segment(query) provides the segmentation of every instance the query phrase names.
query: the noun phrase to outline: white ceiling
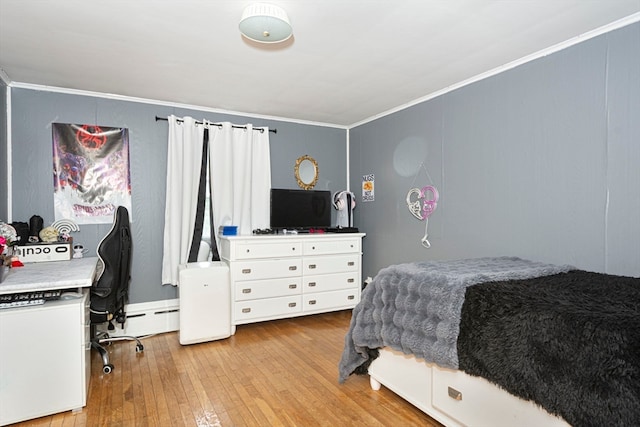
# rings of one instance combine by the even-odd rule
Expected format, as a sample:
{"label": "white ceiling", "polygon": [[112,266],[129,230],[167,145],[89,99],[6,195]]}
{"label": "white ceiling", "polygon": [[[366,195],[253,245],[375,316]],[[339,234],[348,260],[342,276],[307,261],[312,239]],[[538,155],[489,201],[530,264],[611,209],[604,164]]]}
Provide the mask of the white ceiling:
{"label": "white ceiling", "polygon": [[295,36],[281,46],[261,45],[245,40],[238,32],[238,23],[244,7],[254,2],[246,0],[0,0],[0,75],[12,86],[40,85],[161,101],[222,111],[347,127],[414,103],[461,84],[609,29],[640,20],[640,0],[266,0],[287,10]]}

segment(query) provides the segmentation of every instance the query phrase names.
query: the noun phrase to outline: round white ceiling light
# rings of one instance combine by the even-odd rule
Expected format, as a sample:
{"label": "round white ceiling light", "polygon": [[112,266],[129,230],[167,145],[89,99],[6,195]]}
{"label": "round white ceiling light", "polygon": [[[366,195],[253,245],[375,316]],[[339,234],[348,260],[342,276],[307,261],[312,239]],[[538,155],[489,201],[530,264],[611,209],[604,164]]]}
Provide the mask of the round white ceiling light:
{"label": "round white ceiling light", "polygon": [[242,15],[239,25],[239,29],[243,36],[251,40],[262,43],[278,43],[289,39],[292,35],[292,27],[286,12],[281,8],[274,5],[263,3],[257,3],[246,7]]}

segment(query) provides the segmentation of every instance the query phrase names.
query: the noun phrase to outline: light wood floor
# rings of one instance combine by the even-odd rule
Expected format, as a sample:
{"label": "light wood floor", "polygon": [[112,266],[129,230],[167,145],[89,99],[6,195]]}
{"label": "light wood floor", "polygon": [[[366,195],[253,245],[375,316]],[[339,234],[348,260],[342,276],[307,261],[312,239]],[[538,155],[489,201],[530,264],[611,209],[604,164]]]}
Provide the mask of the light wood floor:
{"label": "light wood floor", "polygon": [[134,342],[117,342],[109,347],[115,370],[109,375],[103,374],[101,360],[96,351],[92,355],[92,374],[87,406],[78,413],[67,412],[22,423],[17,426],[154,426],[440,426],[436,422],[383,387],[379,392],[370,389],[368,377],[352,376],[342,385],[337,382],[337,368],[350,318],[349,311],[239,326],[235,335],[224,340],[185,346],[179,344],[177,333],[167,333],[143,339],[144,352],[136,354]]}

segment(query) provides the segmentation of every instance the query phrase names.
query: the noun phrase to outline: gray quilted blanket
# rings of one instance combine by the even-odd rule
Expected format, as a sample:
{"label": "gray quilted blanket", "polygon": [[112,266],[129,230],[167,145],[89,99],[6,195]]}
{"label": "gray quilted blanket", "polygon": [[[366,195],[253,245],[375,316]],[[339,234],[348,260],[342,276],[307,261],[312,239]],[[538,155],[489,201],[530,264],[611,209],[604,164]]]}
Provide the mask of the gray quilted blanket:
{"label": "gray quilted blanket", "polygon": [[442,261],[428,261],[393,265],[381,270],[363,292],[361,302],[354,308],[350,326],[346,336],[344,349],[339,365],[339,381],[343,382],[362,365],[367,366],[372,361],[371,350],[387,346],[421,358],[447,368],[458,369],[457,343],[462,305],[466,288],[472,285],[487,282],[525,279],[561,273],[574,269],[569,266],[559,266],[530,261],[514,257],[497,257]]}

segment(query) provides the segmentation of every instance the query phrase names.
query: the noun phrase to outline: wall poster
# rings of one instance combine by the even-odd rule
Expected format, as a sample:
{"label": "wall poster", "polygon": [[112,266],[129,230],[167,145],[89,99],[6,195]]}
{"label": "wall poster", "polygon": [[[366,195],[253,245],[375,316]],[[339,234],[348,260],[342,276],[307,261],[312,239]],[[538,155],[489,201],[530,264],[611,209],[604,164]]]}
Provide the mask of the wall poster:
{"label": "wall poster", "polygon": [[55,220],[70,219],[79,224],[91,224],[112,223],[115,210],[120,205],[126,207],[131,213],[131,191],[129,161],[129,134],[127,128],[104,127],[92,125],[53,123],[52,128]]}
{"label": "wall poster", "polygon": [[374,185],[375,179],[374,174],[368,174],[362,176],[362,201],[364,202],[375,201],[375,194]]}

